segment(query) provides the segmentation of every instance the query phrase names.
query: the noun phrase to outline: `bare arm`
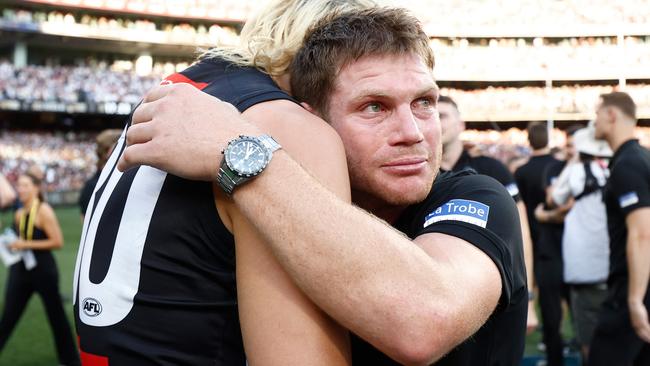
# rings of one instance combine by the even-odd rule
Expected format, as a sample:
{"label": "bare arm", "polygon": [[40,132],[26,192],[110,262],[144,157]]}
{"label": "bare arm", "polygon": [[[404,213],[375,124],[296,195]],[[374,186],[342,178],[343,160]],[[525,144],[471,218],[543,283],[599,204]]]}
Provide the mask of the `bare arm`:
{"label": "bare arm", "polygon": [[[278,261],[300,288],[329,315],[391,357],[404,364],[429,364],[449,351],[454,345],[473,334],[493,310],[501,292],[499,273],[494,263],[484,254],[464,241],[457,250],[443,253],[431,249],[424,238],[415,243],[382,221],[336,196],[296,163],[284,149],[276,152],[270,165],[260,176],[235,191],[234,199],[243,216],[252,222],[269,244]],[[218,160],[211,157],[231,139],[240,134],[259,135],[261,130],[244,122],[232,107],[186,86],[175,85],[155,89],[149,103],[142,104],[133,116],[134,125],[129,129],[129,145],[120,162],[120,170],[137,163],[146,163],[189,178],[214,179]],[[188,145],[192,147],[189,155],[163,146],[182,147]],[[194,110],[204,111],[200,117],[184,111],[190,100]],[[469,286],[462,296],[457,296],[460,285]],[[317,151],[323,159],[329,159],[329,151]],[[196,155],[210,158],[197,160]]]}
{"label": "bare arm", "polygon": [[[262,176],[235,192],[234,198],[244,215],[255,219],[255,224],[272,246],[276,256],[301,289],[334,318],[396,360],[404,363],[427,364],[440,357],[473,333],[487,318],[494,308],[500,295],[500,276],[494,264],[485,254],[462,240],[440,235],[428,235],[413,242],[377,218],[342,201],[318,184],[284,153],[280,152]],[[438,250],[444,240],[445,248],[458,247],[455,251]],[[464,245],[452,245],[460,241]]]}
{"label": "bare arm", "polygon": [[[255,228],[224,195],[220,188],[215,187],[217,195],[226,206],[232,221],[232,229],[236,242],[238,303],[242,330],[249,365],[347,365],[351,364],[348,332],[309,300],[296,286],[274,257],[269,245]],[[324,122],[316,118],[292,102],[284,101],[262,103],[249,109],[243,115],[251,121],[256,121],[282,145],[284,149],[301,158],[301,164],[337,195],[348,201],[350,196],[345,157],[339,138]],[[322,163],[324,151],[328,151],[327,158]]]}
{"label": "bare arm", "polygon": [[38,210],[38,221],[46,235],[47,239],[35,240],[19,240],[10,245],[14,249],[24,250],[22,249],[44,250],[57,249],[63,247],[63,237],[58,220],[51,206],[44,202]]}
{"label": "bare arm", "polygon": [[4,175],[0,173],[0,208],[6,207],[13,203],[16,199],[16,194],[13,188]]}
{"label": "bare arm", "polygon": [[648,320],[648,313],[643,301],[645,297],[648,286],[650,274],[650,228],[648,224],[650,221],[650,208],[647,207],[633,210],[626,218],[626,224],[628,229],[627,250],[627,259],[629,270],[629,284],[628,303],[632,325],[639,337],[645,341],[650,343],[650,324]]}
{"label": "bare arm", "polygon": [[[534,289],[534,285],[533,248],[529,225],[526,208],[522,200],[517,203],[517,209],[519,214],[522,237],[524,258],[526,270],[526,276],[528,292],[532,293]],[[527,333],[530,333],[536,329],[539,324],[533,300],[529,299],[528,307],[527,328]]]}

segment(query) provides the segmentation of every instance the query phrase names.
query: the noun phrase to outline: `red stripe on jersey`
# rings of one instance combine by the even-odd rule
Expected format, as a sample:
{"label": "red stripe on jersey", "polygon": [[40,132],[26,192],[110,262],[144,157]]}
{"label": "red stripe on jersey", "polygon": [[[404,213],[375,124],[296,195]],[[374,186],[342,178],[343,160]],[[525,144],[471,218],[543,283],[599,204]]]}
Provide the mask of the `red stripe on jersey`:
{"label": "red stripe on jersey", "polygon": [[84,366],[109,366],[109,362],[108,357],[100,356],[88,353],[85,352],[80,350],[81,365]]}
{"label": "red stripe on jersey", "polygon": [[160,84],[161,85],[173,84],[178,83],[186,83],[190,84],[200,90],[204,89],[208,84],[203,82],[196,82],[190,79],[184,75],[180,73],[175,73],[166,77]]}

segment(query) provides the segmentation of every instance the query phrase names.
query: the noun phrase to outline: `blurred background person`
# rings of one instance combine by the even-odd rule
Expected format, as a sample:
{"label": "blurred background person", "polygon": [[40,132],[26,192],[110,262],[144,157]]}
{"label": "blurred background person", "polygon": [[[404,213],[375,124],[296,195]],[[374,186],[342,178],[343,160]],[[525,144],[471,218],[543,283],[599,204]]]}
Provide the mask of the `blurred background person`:
{"label": "blurred background person", "polygon": [[[4,175],[5,174],[0,173],[0,210],[11,206],[15,202],[16,198],[16,194],[13,188],[9,182]],[[1,228],[1,222],[0,225]]]}
{"label": "blurred background person", "polygon": [[107,129],[98,134],[95,141],[96,143],[96,149],[97,161],[95,174],[85,183],[80,193],[79,200],[79,205],[81,212],[81,220],[83,221],[88,206],[100,174],[122,132],[120,129]]}
{"label": "blurred background person", "polygon": [[584,365],[586,362],[592,336],[597,323],[599,311],[607,293],[607,277],[609,269],[609,239],[605,206],[602,197],[602,190],[606,183],[609,173],[606,163],[600,158],[609,158],[613,154],[605,141],[594,139],[594,128],[588,127],[579,130],[573,134],[572,141],[576,151],[575,158],[565,168],[548,192],[550,204],[554,206],[564,206],[573,201],[572,207],[564,219],[564,231],[562,241],[562,250],[564,281],[569,286],[571,311],[577,341],[580,347]]}
{"label": "blurred background person", "polygon": [[650,304],[650,294],[648,290],[650,267],[650,151],[640,145],[634,134],[637,122],[636,115],[636,104],[628,94],[619,91],[601,95],[596,113],[595,125],[595,137],[605,139],[615,154],[610,163],[610,177],[605,190],[605,202],[607,214],[610,243],[610,270],[608,280],[608,294],[602,308],[590,348],[589,365],[607,366],[616,365],[627,365],[642,366],[650,365],[650,326],[647,309]]}
{"label": "blurred background person", "polygon": [[560,329],[562,318],[562,298],[566,297],[563,280],[561,242],[563,229],[561,224],[540,224],[534,215],[535,208],[546,200],[546,188],[553,175],[557,176],[562,168],[564,163],[551,156],[549,145],[549,132],[546,124],[538,123],[532,123],[528,128],[528,140],[532,150],[532,155],[527,163],[516,170],[515,177],[519,190],[527,210],[533,244],[534,273],[539,295],[539,302],[541,314],[543,339],[545,346],[548,366],[563,366],[563,344]]}
{"label": "blurred background person", "polygon": [[16,211],[14,219],[14,229],[19,239],[10,245],[11,249],[24,252],[23,259],[10,267],[6,287],[4,307],[0,321],[0,350],[3,348],[26,307],[34,291],[40,295],[53,333],[59,363],[68,366],[81,364],[73,338],[69,322],[65,314],[59,289],[59,277],[57,265],[50,250],[62,248],[63,244],[63,236],[56,216],[51,206],[44,202],[41,191],[42,173],[39,168],[33,167],[18,177],[17,186],[18,198],[22,206]]}
{"label": "blurred background person", "polygon": [[496,159],[485,156],[474,156],[463,143],[460,137],[465,128],[465,123],[462,118],[457,105],[451,97],[440,95],[438,102],[438,108],[442,130],[442,136],[443,154],[441,164],[442,170],[457,171],[471,169],[480,174],[487,175],[499,181],[507,190],[516,203],[520,219],[524,248],[525,262],[527,273],[527,285],[529,293],[529,300],[527,326],[527,330],[529,334],[538,327],[538,320],[534,305],[533,287],[534,287],[532,243],[527,216],[526,208],[520,196],[518,188],[513,175],[504,164]]}

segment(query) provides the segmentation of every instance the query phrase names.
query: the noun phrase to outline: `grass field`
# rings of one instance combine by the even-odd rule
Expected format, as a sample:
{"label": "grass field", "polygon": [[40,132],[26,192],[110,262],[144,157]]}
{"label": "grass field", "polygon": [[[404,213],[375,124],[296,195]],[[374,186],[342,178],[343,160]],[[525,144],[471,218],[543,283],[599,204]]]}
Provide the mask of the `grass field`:
{"label": "grass field", "polygon": [[[49,366],[58,365],[51,333],[42,304],[38,296],[33,296],[25,312],[4,349],[0,353],[0,366]],[[68,313],[71,326],[73,321],[71,300],[72,294],[72,279],[75,261],[81,230],[81,224],[78,208],[58,208],[56,212],[62,228],[65,240],[65,244],[63,249],[55,252],[60,272],[60,288],[65,302],[64,306]],[[527,338],[526,354],[538,354],[536,347],[541,337],[540,332],[536,332]],[[4,290],[7,272],[5,268],[0,265],[0,310],[4,307]],[[11,214],[0,214],[1,221],[6,226],[11,222]],[[565,321],[564,332],[567,336],[572,332],[569,325]]]}

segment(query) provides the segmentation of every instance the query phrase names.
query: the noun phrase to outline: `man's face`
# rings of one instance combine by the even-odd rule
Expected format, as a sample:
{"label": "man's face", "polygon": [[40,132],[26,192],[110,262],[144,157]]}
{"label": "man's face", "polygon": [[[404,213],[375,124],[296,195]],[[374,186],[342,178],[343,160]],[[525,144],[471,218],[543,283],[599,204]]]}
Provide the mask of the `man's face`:
{"label": "man's face", "polygon": [[610,116],[611,112],[608,107],[602,106],[602,101],[600,101],[596,108],[596,117],[594,121],[595,135],[595,139],[606,139],[608,134],[611,127],[611,120]]}
{"label": "man's face", "polygon": [[576,155],[576,151],[574,143],[574,139],[572,135],[568,135],[566,140],[565,149],[566,160],[572,160],[575,155]]}
{"label": "man's face", "polygon": [[438,91],[431,72],[418,56],[412,55],[365,56],[341,69],[335,82],[335,87],[330,97],[328,115],[332,126],[341,136],[346,151],[354,201],[362,207],[403,206],[422,201],[428,194],[439,168],[441,149],[440,123],[436,104]]}
{"label": "man's face", "polygon": [[441,102],[438,105],[442,134],[441,141],[443,146],[448,144],[458,139],[460,134],[464,128],[458,111],[451,103]]}

